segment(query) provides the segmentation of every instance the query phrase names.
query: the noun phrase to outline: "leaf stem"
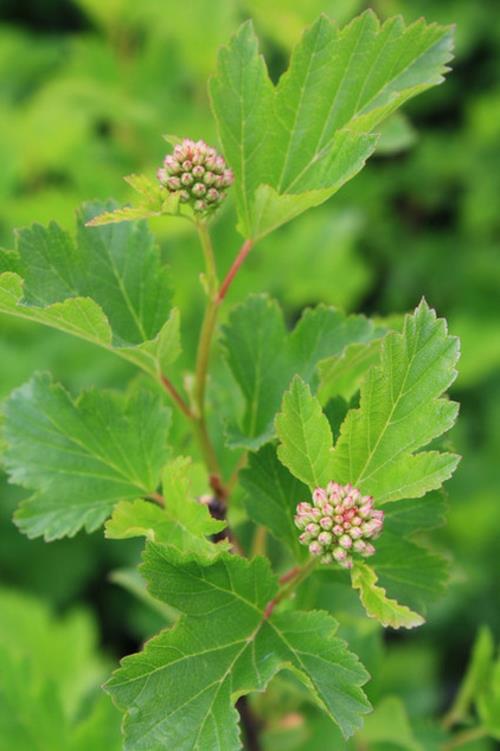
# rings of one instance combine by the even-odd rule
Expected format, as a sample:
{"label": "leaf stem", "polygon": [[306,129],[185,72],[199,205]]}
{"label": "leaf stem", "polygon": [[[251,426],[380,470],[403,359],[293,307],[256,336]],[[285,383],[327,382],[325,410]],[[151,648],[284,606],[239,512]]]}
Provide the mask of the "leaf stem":
{"label": "leaf stem", "polygon": [[160,380],[163,386],[175,404],[188,419],[192,420],[196,419],[187,403],[184,400],[173,384],[164,374],[160,374]]}
{"label": "leaf stem", "polygon": [[285,584],[278,592],[274,598],[266,605],[264,612],[264,619],[268,619],[271,615],[274,609],[280,602],[289,597],[302,582],[313,572],[318,564],[318,558],[311,558],[303,567],[295,567],[281,577],[280,582]]}
{"label": "leaf stem", "polygon": [[443,744],[442,751],[451,751],[470,742],[481,739],[487,736],[487,732],[485,728],[481,727],[475,727],[466,729],[460,732],[448,741]]}
{"label": "leaf stem", "polygon": [[217,304],[221,303],[225,297],[229,288],[233,281],[241,266],[245,260],[253,246],[253,241],[247,238],[241,247],[233,263],[221,285],[217,297]]}

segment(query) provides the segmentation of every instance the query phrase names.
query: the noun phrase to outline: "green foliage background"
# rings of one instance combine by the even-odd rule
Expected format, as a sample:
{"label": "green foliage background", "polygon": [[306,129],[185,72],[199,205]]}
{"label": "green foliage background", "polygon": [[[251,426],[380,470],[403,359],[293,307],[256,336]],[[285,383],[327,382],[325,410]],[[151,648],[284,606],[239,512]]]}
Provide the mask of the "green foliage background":
{"label": "green foliage background", "polygon": [[[351,631],[352,645],[375,678],[370,690],[375,701],[391,694],[400,696],[417,728],[425,727],[426,719],[443,712],[456,688],[478,625],[487,623],[500,634],[498,545],[500,466],[500,217],[497,206],[500,189],[500,13],[483,0],[375,0],[369,5],[383,18],[401,12],[408,22],[423,15],[430,21],[457,24],[456,59],[447,83],[406,106],[404,117],[385,130],[379,152],[362,173],[329,202],[260,242],[231,291],[232,305],[249,293],[268,291],[281,302],[291,323],[304,305],[323,301],[351,311],[385,315],[413,309],[422,295],[449,321],[451,331],[462,338],[461,369],[451,396],[461,403],[461,418],[448,443],[465,458],[448,486],[449,524],[436,538],[443,551],[453,550],[451,586],[429,614],[428,625],[401,638],[387,637],[384,653],[374,634]],[[140,171],[153,174],[165,151],[164,132],[216,142],[215,125],[209,111],[206,82],[215,65],[216,50],[245,17],[253,17],[275,80],[286,65],[287,54],[303,28],[323,10],[342,23],[367,6],[358,0],[185,0],[32,0],[24,5],[5,1],[0,4],[0,237],[3,248],[13,247],[13,229],[53,219],[72,231],[75,209],[83,200],[115,198],[122,204],[132,197],[121,176]],[[44,606],[29,600],[28,608],[48,608],[62,615],[76,608],[88,610],[97,625],[99,650],[114,659],[130,651],[169,618],[165,611],[154,611],[109,578],[135,585],[125,571],[137,561],[139,546],[135,541],[104,541],[100,532],[48,544],[25,539],[11,523],[11,514],[23,491],[0,480],[0,583],[42,598]],[[89,385],[122,387],[135,374],[131,366],[86,343],[33,325],[0,317],[0,398],[29,378],[35,369],[48,369],[73,392]],[[184,356],[192,359],[201,313],[201,299],[196,286],[201,260],[191,228],[179,221],[164,219],[151,222],[176,282],[175,303],[183,307]],[[214,228],[221,269],[227,268],[238,244],[231,205]],[[92,726],[60,748],[91,748]],[[97,665],[86,670],[106,674],[107,659],[93,657]],[[469,748],[492,749],[488,740]],[[0,627],[0,646],[10,641]],[[33,648],[30,635],[25,635],[26,652]]]}

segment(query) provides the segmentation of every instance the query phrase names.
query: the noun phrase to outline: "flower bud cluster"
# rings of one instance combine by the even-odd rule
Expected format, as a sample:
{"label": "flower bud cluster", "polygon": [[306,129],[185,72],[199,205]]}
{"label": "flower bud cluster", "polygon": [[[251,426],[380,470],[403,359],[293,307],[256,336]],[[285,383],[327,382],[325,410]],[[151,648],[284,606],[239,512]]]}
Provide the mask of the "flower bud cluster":
{"label": "flower bud cluster", "polygon": [[370,541],[376,539],[381,533],[383,526],[384,512],[373,508],[374,502],[372,496],[362,496],[359,490],[348,484],[344,486],[331,482],[325,488],[315,488],[312,498],[314,504],[303,502],[298,504],[295,519],[296,526],[302,531],[299,540],[303,545],[307,545],[310,553],[315,556],[320,556],[322,563],[329,564],[335,561],[345,568],[352,568],[353,562],[352,554],[356,553],[364,557],[372,556],[376,551]]}
{"label": "flower bud cluster", "polygon": [[165,157],[164,166],[159,169],[157,173],[158,180],[169,192],[178,194],[182,203],[190,204],[195,212],[199,214],[205,214],[217,208],[225,198],[227,189],[235,181],[232,171],[227,168],[224,158],[214,149],[201,140],[196,142],[189,139],[184,139],[181,144],[176,145],[172,154]]}

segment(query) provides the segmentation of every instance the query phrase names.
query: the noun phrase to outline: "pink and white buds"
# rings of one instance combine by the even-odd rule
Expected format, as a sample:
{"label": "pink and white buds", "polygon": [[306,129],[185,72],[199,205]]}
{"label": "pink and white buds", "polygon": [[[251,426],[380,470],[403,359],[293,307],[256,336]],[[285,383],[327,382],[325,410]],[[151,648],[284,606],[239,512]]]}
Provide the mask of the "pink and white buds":
{"label": "pink and white buds", "polygon": [[330,481],[326,488],[316,487],[312,495],[312,504],[308,502],[299,503],[296,510],[295,523],[299,530],[304,530],[299,537],[301,544],[307,545],[312,556],[320,556],[321,563],[328,564],[336,561],[342,568],[351,568],[353,564],[353,553],[366,557],[375,554],[375,549],[369,540],[374,540],[381,534],[383,527],[384,511],[374,508],[373,497],[363,496],[358,489],[349,484],[343,486]]}
{"label": "pink and white buds", "polygon": [[190,204],[195,213],[207,215],[215,210],[223,201],[226,197],[228,189],[234,181],[233,172],[227,168],[224,158],[202,140],[196,142],[190,139],[184,139],[181,144],[176,145],[172,153],[164,158],[164,166],[157,171],[157,177],[161,185],[171,193],[177,193],[181,203]]}

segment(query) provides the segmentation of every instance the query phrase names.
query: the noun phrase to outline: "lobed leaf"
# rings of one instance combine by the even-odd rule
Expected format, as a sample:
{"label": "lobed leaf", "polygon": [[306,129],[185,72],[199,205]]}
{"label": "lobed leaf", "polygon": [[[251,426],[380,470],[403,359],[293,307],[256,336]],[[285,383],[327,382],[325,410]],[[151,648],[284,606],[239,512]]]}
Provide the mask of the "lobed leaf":
{"label": "lobed leaf", "polygon": [[226,156],[237,177],[235,187],[241,231],[244,236],[258,239],[308,208],[322,203],[358,172],[375,149],[378,140],[372,131],[409,99],[442,81],[451,57],[452,33],[450,28],[427,24],[422,20],[406,27],[400,17],[389,19],[382,26],[372,11],[367,11],[342,29],[323,15],[305,33],[292,53],[288,70],[273,87],[251,23],[246,21],[219,56],[217,73],[210,83],[212,107]]}
{"label": "lobed leaf", "polygon": [[123,501],[116,506],[111,517],[106,524],[105,535],[113,539],[123,539],[132,537],[143,536],[152,541],[166,544],[185,554],[192,553],[206,560],[212,559],[228,546],[221,544],[216,546],[205,538],[219,532],[226,526],[225,522],[214,519],[210,514],[207,506],[194,499],[191,494],[189,471],[192,460],[182,457],[178,457],[166,465],[163,471],[163,508],[143,500]]}
{"label": "lobed leaf", "polygon": [[385,627],[391,627],[397,629],[401,627],[412,628],[424,624],[424,619],[418,614],[413,612],[407,607],[388,597],[384,589],[377,585],[377,575],[371,567],[364,563],[357,561],[351,572],[352,586],[360,591],[360,599],[368,615],[376,619]]}
{"label": "lobed leaf", "polygon": [[265,295],[250,295],[246,301],[234,308],[224,329],[222,343],[227,361],[244,397],[245,405],[244,413],[238,425],[232,424],[228,426],[228,440],[230,447],[256,451],[275,436],[274,418],[279,408],[283,394],[294,375],[299,375],[314,388],[317,382],[316,369],[319,362],[342,351],[352,343],[368,341],[372,335],[373,325],[363,316],[347,316],[334,308],[321,305],[311,309],[306,309],[292,332],[287,333],[282,312],[277,303]]}
{"label": "lobed leaf", "polygon": [[19,231],[15,263],[4,254],[6,270],[0,276],[0,312],[38,322],[80,337],[112,351],[156,376],[164,365],[170,365],[177,357],[180,349],[178,312],[172,311],[169,274],[162,264],[152,236],[144,223],[130,224],[121,223],[108,227],[86,228],[86,221],[104,208],[102,204],[86,204],[77,215],[77,235],[75,241],[54,222],[47,227],[37,225]]}
{"label": "lobed leaf", "polygon": [[279,440],[278,455],[281,462],[300,480],[312,489],[326,485],[333,477],[331,468],[333,439],[330,426],[317,398],[313,397],[309,388],[299,377],[295,377],[283,400],[282,409],[276,419],[276,428]]}
{"label": "lobed leaf", "polygon": [[342,426],[340,435],[333,453],[332,476],[339,483],[351,482],[363,492],[374,496],[378,505],[401,499],[419,498],[427,492],[438,488],[451,476],[459,461],[457,455],[435,451],[421,452],[420,449],[452,427],[458,411],[456,403],[440,397],[456,377],[455,365],[459,354],[458,340],[448,335],[444,320],[438,318],[423,300],[413,315],[406,316],[403,333],[394,332],[387,335],[382,342],[380,365],[371,368],[362,386],[359,409],[351,410]]}
{"label": "lobed leaf", "polygon": [[309,689],[314,699],[348,738],[360,725],[360,717],[369,706],[360,687],[368,676],[360,664],[335,635],[336,623],[330,616],[322,612],[274,614],[268,618],[263,612],[278,589],[266,559],[258,558],[249,561],[225,553],[211,565],[182,556],[171,548],[149,543],[145,555],[144,572],[152,593],[183,613],[178,625],[161,633],[147,644],[143,653],[127,657],[106,686],[119,707],[125,711],[125,748],[129,751],[176,748],[181,751],[199,748],[227,751],[241,749],[234,703],[238,697],[255,690],[263,690],[273,675],[285,667],[293,671]]}
{"label": "lobed leaf", "polygon": [[167,438],[170,421],[170,411],[161,405],[160,399],[147,392],[139,392],[128,400],[115,393],[92,390],[84,393],[75,402],[60,385],[53,383],[47,374],[38,374],[29,382],[13,392],[4,404],[4,437],[7,444],[4,460],[10,481],[34,491],[34,495],[23,502],[15,516],[17,526],[30,537],[44,536],[47,541],[73,535],[83,527],[90,532],[100,526],[118,501],[135,498],[155,492],[160,480],[160,473],[167,457]]}

